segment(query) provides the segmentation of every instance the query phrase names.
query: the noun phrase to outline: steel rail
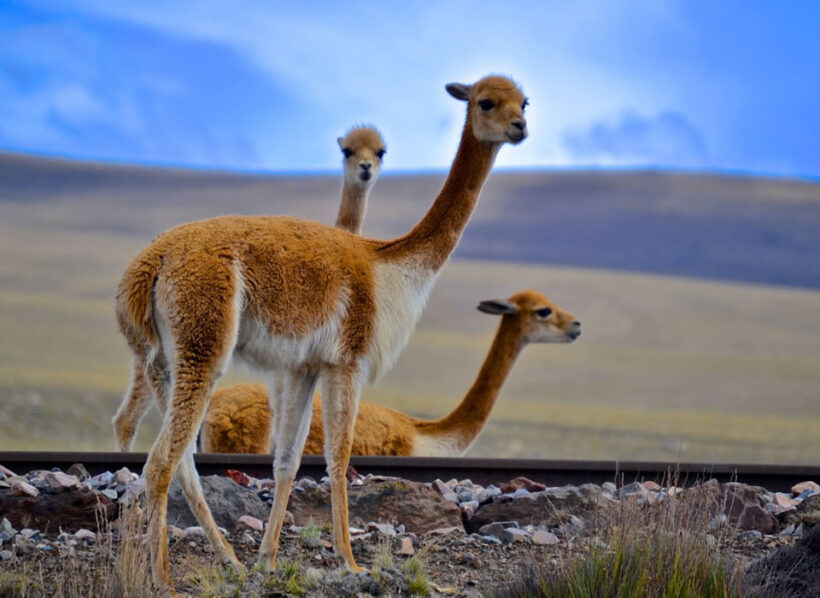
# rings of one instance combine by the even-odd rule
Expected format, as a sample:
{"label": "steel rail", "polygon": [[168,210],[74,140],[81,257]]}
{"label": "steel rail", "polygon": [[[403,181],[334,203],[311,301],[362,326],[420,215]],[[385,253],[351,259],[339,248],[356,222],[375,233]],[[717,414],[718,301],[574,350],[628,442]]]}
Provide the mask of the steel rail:
{"label": "steel rail", "polygon": [[[615,482],[619,484],[647,480],[662,482],[670,480],[677,485],[687,486],[712,478],[722,482],[735,481],[763,487],[771,491],[787,491],[796,483],[807,480],[820,480],[820,465],[788,465],[609,461],[465,458],[379,457],[353,456],[350,463],[360,474],[389,475],[417,481],[430,482],[436,479],[467,478],[482,485],[503,483],[521,475],[550,486],[573,484]],[[74,463],[82,463],[92,475],[124,467],[139,472],[146,461],[147,453],[91,452],[13,452],[0,452],[0,464],[18,473],[57,467],[64,470]],[[197,454],[195,458],[200,475],[224,474],[227,469],[239,470],[255,477],[272,478],[272,457],[268,455],[222,454]],[[319,456],[304,456],[298,475],[320,478],[325,474],[325,459]]]}

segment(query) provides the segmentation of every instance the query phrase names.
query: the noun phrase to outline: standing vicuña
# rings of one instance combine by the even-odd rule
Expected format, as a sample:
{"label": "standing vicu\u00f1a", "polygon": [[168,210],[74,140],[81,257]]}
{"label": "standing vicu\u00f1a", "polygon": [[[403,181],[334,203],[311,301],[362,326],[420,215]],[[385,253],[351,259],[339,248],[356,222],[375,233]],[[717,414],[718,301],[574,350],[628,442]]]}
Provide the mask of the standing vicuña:
{"label": "standing vicu\u00f1a", "polygon": [[[422,420],[383,406],[362,401],[359,406],[351,453],[357,455],[428,456],[459,456],[465,453],[484,428],[503,384],[521,350],[529,343],[571,343],[581,335],[581,326],[575,316],[555,305],[545,296],[535,291],[521,291],[507,300],[482,301],[478,307],[481,312],[503,315],[488,354],[472,386],[460,403],[449,415],[437,420]],[[238,384],[214,392],[208,412],[202,426],[202,451],[214,453],[268,453],[270,448],[272,415],[265,386],[258,384]],[[321,398],[317,395],[314,399],[310,430],[303,454],[322,455],[324,436],[321,415]]]}
{"label": "standing vicu\u00f1a", "polygon": [[[344,137],[336,138],[344,157],[344,175],[341,201],[337,218],[336,226],[356,234],[360,234],[370,192],[379,176],[382,159],[386,152],[384,140],[375,128],[367,126],[353,127]],[[139,363],[135,360],[131,384],[120,405],[112,421],[116,443],[119,450],[125,452],[130,451],[140,421],[150,406],[153,393],[145,372]],[[270,427],[271,421],[261,422],[257,421],[257,426]]]}
{"label": "standing vicu\u00f1a", "polygon": [[241,568],[235,553],[219,531],[204,499],[193,461],[193,444],[214,384],[234,356],[283,380],[284,395],[276,398],[279,417],[274,461],[275,497],[257,561],[266,568],[274,566],[282,522],[309,427],[313,391],[318,379],[322,379],[325,452],[331,485],[334,548],[352,571],[359,571],[350,548],[345,477],[361,386],[387,370],[405,345],[420,316],[434,279],[458,243],[502,143],[517,143],[526,138],[525,97],[511,80],[493,75],[471,85],[451,84],[446,87],[452,96],[469,103],[459,148],[445,184],[425,216],[407,235],[388,242],[365,239],[340,230],[296,218],[227,216],[181,225],[161,235],[128,266],[120,284],[117,300],[117,318],[135,356],[137,369],[145,369],[164,414],[162,426],[145,464],[149,542],[154,583],[167,588],[171,581],[166,532],[167,492],[175,470],[189,505],[221,558]]}

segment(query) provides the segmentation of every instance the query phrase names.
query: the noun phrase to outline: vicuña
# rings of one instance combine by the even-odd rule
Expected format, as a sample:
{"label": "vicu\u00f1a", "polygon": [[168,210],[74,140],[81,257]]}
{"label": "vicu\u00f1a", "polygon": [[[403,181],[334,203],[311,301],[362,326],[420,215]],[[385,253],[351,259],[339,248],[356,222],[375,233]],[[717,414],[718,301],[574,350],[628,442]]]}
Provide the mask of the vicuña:
{"label": "vicu\u00f1a", "polygon": [[335,228],[295,218],[225,216],[181,225],[160,235],[128,265],[118,289],[116,310],[120,328],[134,354],[134,372],[145,372],[164,417],[145,466],[150,561],[155,586],[170,590],[171,581],[166,530],[167,493],[174,471],[190,507],[221,559],[242,568],[231,546],[221,534],[205,502],[193,459],[195,436],[205,414],[212,387],[233,357],[280,379],[284,392],[274,397],[278,417],[273,471],[276,489],[268,525],[260,547],[257,563],[266,568],[274,567],[281,528],[292,485],[309,429],[313,392],[318,380],[322,381],[325,450],[331,486],[334,548],[352,571],[363,570],[354,561],[349,538],[346,474],[361,387],[390,368],[418,321],[434,280],[458,243],[502,143],[518,143],[526,137],[525,96],[508,78],[491,76],[472,85],[448,84],[449,94],[468,103],[467,114],[459,148],[445,184],[421,221],[405,236],[389,241],[369,240]]}
{"label": "vicu\u00f1a", "polygon": [[[447,416],[433,421],[416,418],[390,408],[361,401],[355,425],[351,454],[357,455],[424,456],[462,456],[475,441],[485,426],[502,386],[519,354],[528,343],[571,343],[581,335],[581,325],[575,316],[555,305],[545,296],[533,290],[518,293],[507,300],[482,301],[478,306],[480,312],[503,315],[489,351],[474,383],[457,407]],[[266,386],[259,384],[238,384],[214,392],[209,409],[202,427],[201,451],[211,453],[268,453],[270,449],[272,416]],[[313,403],[313,412],[304,454],[319,455],[323,453],[324,439],[321,398],[316,394]]]}

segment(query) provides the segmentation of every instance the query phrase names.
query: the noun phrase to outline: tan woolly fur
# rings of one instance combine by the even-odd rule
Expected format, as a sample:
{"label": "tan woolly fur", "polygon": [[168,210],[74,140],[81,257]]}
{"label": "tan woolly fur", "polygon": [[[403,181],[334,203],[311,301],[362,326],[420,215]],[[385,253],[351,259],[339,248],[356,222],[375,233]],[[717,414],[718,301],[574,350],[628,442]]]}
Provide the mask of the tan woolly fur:
{"label": "tan woolly fur", "polygon": [[502,143],[523,141],[527,134],[523,112],[526,100],[519,88],[506,77],[489,76],[472,85],[448,84],[447,92],[468,104],[462,138],[446,182],[424,217],[407,235],[391,241],[375,241],[314,222],[288,217],[260,216],[225,216],[180,225],[160,235],[128,265],[118,288],[116,310],[119,325],[134,355],[134,371],[144,371],[164,415],[162,425],[145,463],[148,526],[147,533],[153,582],[163,592],[171,589],[166,522],[168,488],[175,474],[189,505],[220,559],[241,570],[242,566],[218,528],[204,500],[193,458],[195,440],[213,387],[232,358],[273,376],[279,391],[273,397],[277,428],[273,471],[276,489],[267,527],[260,546],[258,565],[273,569],[287,504],[309,429],[313,394],[318,380],[322,383],[325,453],[330,481],[334,549],[351,571],[360,572],[350,547],[346,475],[361,387],[387,371],[407,342],[420,316],[436,276],[457,245]]}
{"label": "tan woolly fur", "polygon": [[[344,163],[344,175],[340,206],[336,226],[355,234],[360,234],[367,207],[369,194],[378,178],[386,148],[385,142],[378,130],[370,126],[353,127],[345,136],[337,139]],[[119,450],[123,452],[130,452],[140,421],[152,403],[152,391],[143,371],[134,369],[131,385],[112,421],[116,443]]]}
{"label": "tan woolly fur", "polygon": [[[542,294],[531,290],[521,292],[504,301],[483,301],[478,305],[481,312],[503,315],[488,354],[472,386],[457,407],[445,417],[432,421],[415,418],[390,408],[362,401],[359,406],[353,437],[352,454],[375,456],[462,456],[475,441],[486,424],[504,382],[521,350],[530,343],[570,343],[580,336],[581,325],[574,315],[558,307]],[[214,392],[202,429],[202,451],[212,453],[268,453],[271,441],[271,414],[266,386],[259,384],[239,384]],[[321,414],[321,398],[316,394],[313,403],[313,412],[304,454],[319,455],[323,453],[324,436]]]}

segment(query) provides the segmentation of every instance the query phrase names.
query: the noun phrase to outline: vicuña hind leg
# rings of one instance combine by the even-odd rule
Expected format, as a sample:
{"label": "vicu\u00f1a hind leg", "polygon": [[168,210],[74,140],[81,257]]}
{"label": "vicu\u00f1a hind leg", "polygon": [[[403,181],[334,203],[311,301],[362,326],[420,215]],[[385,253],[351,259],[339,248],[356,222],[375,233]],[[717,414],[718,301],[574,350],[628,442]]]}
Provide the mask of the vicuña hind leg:
{"label": "vicu\u00f1a hind leg", "polygon": [[202,527],[210,541],[222,561],[233,566],[238,572],[245,569],[236,556],[232,547],[220,532],[204,498],[199,477],[195,467],[193,451],[193,445],[189,445],[182,460],[179,464],[176,475],[190,509]]}
{"label": "vicu\u00f1a hind leg", "polygon": [[125,396],[112,421],[118,451],[127,452],[131,450],[137,426],[151,404],[153,394],[144,374],[144,367],[141,360],[134,359],[132,363],[132,379],[130,387]]}
{"label": "vicu\u00f1a hind leg", "polygon": [[316,373],[309,372],[283,374],[287,378],[283,382],[285,391],[278,399],[275,411],[279,414],[276,435],[274,466],[275,492],[267,528],[262,539],[257,563],[268,570],[274,569],[278,548],[280,535],[289,499],[291,487],[295,477],[310,427],[310,422],[312,411],[312,399],[317,379]]}
{"label": "vicu\u00f1a hind leg", "polygon": [[361,385],[359,374],[354,368],[333,368],[322,372],[323,390],[323,397],[322,401],[325,439],[325,453],[331,485],[331,494],[334,549],[352,572],[362,572],[364,569],[355,563],[350,544],[348,517],[348,500],[346,475],[350,456]]}

